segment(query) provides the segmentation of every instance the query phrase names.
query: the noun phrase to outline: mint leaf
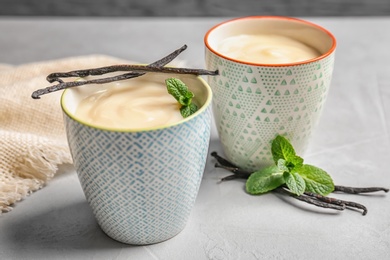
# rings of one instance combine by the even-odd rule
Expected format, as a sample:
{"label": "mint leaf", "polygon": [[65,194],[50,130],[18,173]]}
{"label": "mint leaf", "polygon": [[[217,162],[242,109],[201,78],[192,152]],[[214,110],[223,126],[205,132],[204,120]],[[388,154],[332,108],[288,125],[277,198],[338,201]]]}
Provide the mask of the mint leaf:
{"label": "mint leaf", "polygon": [[283,175],[284,180],[287,186],[290,190],[293,193],[299,196],[300,195],[302,195],[305,191],[306,186],[305,181],[299,174],[300,173],[295,172],[289,173],[291,172],[284,172]]}
{"label": "mint leaf", "polygon": [[198,107],[193,103],[192,103],[188,106],[183,106],[180,108],[180,112],[183,117],[184,118],[185,118],[191,115],[197,111],[198,109]]}
{"label": "mint leaf", "polygon": [[167,87],[168,93],[172,95],[180,104],[184,106],[188,106],[191,102],[193,95],[194,97],[193,93],[188,91],[188,87],[180,80],[176,78],[169,78],[165,80],[165,82]]}
{"label": "mint leaf", "polygon": [[296,170],[301,176],[304,180],[306,185],[306,191],[308,191],[319,194],[325,196],[334,191],[334,184],[332,179],[329,174],[325,171],[321,169],[314,166],[305,164],[300,167]]}
{"label": "mint leaf", "polygon": [[180,112],[184,119],[185,118],[191,115],[197,111],[198,107],[194,104],[192,103],[192,99],[195,95],[190,91],[188,89],[184,82],[176,78],[169,78],[165,80],[165,82],[167,87],[168,93],[172,95],[179,103],[181,105]]}
{"label": "mint leaf", "polygon": [[299,156],[295,155],[294,157],[290,158],[289,162],[291,162],[289,163],[295,166],[293,167],[298,167],[302,166],[304,161],[303,158],[302,158]]}
{"label": "mint leaf", "polygon": [[259,171],[252,173],[248,179],[246,183],[246,191],[251,194],[254,195],[265,193],[274,189],[284,184],[283,174],[282,173],[278,168],[277,166],[270,166]]}
{"label": "mint leaf", "polygon": [[286,161],[286,165],[290,170],[295,167],[301,166],[303,164],[303,160],[301,157],[297,156],[295,151],[293,147],[289,141],[285,138],[279,135],[272,142],[271,150],[273,158],[275,162],[275,164],[278,164],[279,159],[282,159]]}
{"label": "mint leaf", "polygon": [[284,171],[289,172],[289,170],[287,166],[286,165],[286,161],[283,159],[279,159],[277,163],[277,166],[280,171],[284,172],[286,172]]}
{"label": "mint leaf", "polygon": [[189,91],[182,96],[180,96],[179,100],[178,100],[181,105],[185,106],[189,106],[191,104],[192,98],[195,95],[191,92]]}

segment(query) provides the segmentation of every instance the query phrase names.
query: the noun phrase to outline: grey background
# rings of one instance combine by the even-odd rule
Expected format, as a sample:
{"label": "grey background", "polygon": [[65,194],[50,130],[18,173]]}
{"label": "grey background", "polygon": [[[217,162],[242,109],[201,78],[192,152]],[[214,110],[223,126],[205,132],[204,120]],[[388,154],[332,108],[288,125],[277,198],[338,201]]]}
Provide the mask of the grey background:
{"label": "grey background", "polygon": [[386,16],[390,15],[390,0],[208,0],[144,0],[140,1],[122,0],[13,0],[0,0],[0,15],[11,16],[17,15],[24,16],[121,16],[127,17],[150,16],[190,16],[194,17],[203,16],[233,16],[256,15],[312,16]]}

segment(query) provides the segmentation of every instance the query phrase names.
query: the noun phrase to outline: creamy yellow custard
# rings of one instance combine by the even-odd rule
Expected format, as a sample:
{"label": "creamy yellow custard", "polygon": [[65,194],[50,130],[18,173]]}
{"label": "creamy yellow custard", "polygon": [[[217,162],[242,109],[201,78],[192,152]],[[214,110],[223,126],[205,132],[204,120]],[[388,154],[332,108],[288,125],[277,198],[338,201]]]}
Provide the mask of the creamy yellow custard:
{"label": "creamy yellow custard", "polygon": [[226,56],[240,61],[264,64],[281,64],[298,62],[312,59],[320,56],[320,53],[315,49],[287,36],[269,34],[251,35],[242,34],[244,35],[231,36],[221,41],[218,45],[217,50],[222,54]]}
{"label": "creamy yellow custard", "polygon": [[167,88],[163,82],[159,83],[150,81],[132,79],[131,81],[119,82],[108,85],[107,89],[95,93],[81,100],[74,114],[84,122],[95,126],[119,129],[142,129],[151,128],[169,125],[184,119],[180,112],[180,106],[176,99],[167,92]]}

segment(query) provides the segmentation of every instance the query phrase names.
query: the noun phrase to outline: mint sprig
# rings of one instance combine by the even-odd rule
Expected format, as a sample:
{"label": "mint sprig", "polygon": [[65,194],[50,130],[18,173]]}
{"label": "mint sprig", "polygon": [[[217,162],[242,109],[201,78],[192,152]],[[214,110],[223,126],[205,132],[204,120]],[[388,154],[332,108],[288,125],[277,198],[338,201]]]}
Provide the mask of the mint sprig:
{"label": "mint sprig", "polygon": [[195,95],[190,91],[188,89],[184,82],[176,78],[169,78],[165,80],[165,82],[167,87],[168,93],[172,95],[178,102],[181,105],[180,112],[184,119],[185,118],[195,113],[198,109],[198,108],[193,102],[192,104],[192,99]]}
{"label": "mint sprig", "polygon": [[277,166],[271,166],[259,171],[251,174],[246,183],[246,189],[248,193],[255,195],[267,192],[277,188],[278,187],[284,184],[285,182],[283,178],[283,172],[280,171]]}
{"label": "mint sprig", "polygon": [[283,185],[287,186],[291,192],[297,195],[301,195],[306,191],[311,192],[325,196],[334,191],[334,184],[332,179],[327,172],[317,167],[311,165],[303,164],[304,160],[298,156],[290,142],[285,138],[279,135],[272,142],[271,150],[275,165],[253,173],[249,177],[246,183],[246,189],[248,193],[256,195],[268,192],[277,188]]}

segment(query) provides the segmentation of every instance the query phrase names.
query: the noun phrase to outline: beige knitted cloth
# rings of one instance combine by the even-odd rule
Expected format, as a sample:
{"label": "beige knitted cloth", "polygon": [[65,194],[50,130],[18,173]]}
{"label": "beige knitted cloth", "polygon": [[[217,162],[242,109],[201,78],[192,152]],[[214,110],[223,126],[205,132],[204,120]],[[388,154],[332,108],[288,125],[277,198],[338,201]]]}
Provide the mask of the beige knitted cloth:
{"label": "beige knitted cloth", "polygon": [[46,76],[50,73],[118,64],[122,64],[126,61],[100,55],[77,57],[29,64],[13,67],[0,64],[0,213],[10,211],[14,203],[21,200],[31,193],[43,187],[55,174],[59,164],[71,163],[71,158],[66,139],[63,123],[62,113],[59,101],[61,93],[57,92],[42,96],[39,100],[31,99],[32,91],[51,85],[46,80]]}

